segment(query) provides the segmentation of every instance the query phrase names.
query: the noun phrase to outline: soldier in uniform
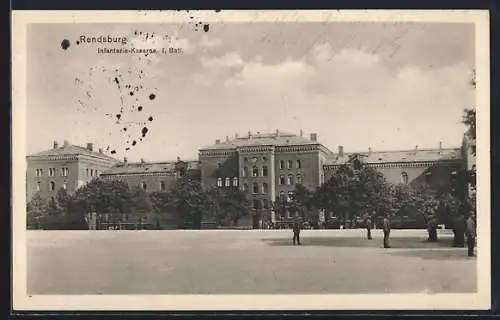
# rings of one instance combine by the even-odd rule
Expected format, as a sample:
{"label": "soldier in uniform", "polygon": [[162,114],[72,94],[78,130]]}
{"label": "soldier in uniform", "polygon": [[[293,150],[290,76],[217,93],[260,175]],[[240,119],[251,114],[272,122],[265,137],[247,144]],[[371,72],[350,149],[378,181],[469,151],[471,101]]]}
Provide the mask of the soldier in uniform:
{"label": "soldier in uniform", "polygon": [[384,248],[388,248],[392,247],[389,245],[389,238],[391,227],[389,218],[389,214],[387,213],[384,217],[383,223],[384,241]]}
{"label": "soldier in uniform", "polygon": [[436,242],[437,240],[437,221],[434,215],[430,215],[428,218],[428,232],[429,236],[428,241],[432,242]]}
{"label": "soldier in uniform", "polygon": [[297,244],[296,243],[296,241],[298,245],[301,245],[300,240],[301,221],[298,213],[296,213],[294,219],[292,228],[293,232],[293,245]]}
{"label": "soldier in uniform", "polygon": [[468,219],[467,218],[466,227],[466,232],[468,252],[468,256],[474,256],[474,250],[476,238],[476,229],[475,216],[474,212],[471,212]]}
{"label": "soldier in uniform", "polygon": [[366,227],[367,231],[367,238],[368,240],[372,240],[373,239],[371,234],[372,224],[372,220],[370,216],[371,215],[366,215],[365,220]]}

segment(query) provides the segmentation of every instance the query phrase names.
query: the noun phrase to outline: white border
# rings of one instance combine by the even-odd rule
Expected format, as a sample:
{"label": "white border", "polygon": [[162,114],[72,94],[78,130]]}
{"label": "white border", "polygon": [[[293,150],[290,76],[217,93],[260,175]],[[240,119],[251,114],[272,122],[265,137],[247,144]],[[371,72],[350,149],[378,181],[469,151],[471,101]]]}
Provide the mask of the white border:
{"label": "white border", "polygon": [[[490,117],[489,84],[489,15],[487,11],[469,10],[450,11],[440,10],[405,11],[393,10],[357,10],[335,11],[318,10],[288,11],[224,11],[217,13],[210,11],[181,12],[169,11],[14,11],[12,19],[13,81],[12,135],[13,177],[12,181],[13,195],[13,310],[22,310],[323,310],[390,309],[394,310],[437,309],[466,309],[473,310],[490,308],[490,285],[491,281],[490,254],[490,201],[489,122]],[[447,22],[475,23],[477,98],[477,154],[478,246],[480,250],[477,258],[478,294],[437,294],[433,295],[419,294],[303,295],[264,295],[81,295],[43,295],[29,297],[26,292],[26,217],[25,182],[26,162],[26,76],[27,24],[34,23],[148,23],[186,22],[189,15],[194,15],[206,22],[244,22],[357,21]]]}

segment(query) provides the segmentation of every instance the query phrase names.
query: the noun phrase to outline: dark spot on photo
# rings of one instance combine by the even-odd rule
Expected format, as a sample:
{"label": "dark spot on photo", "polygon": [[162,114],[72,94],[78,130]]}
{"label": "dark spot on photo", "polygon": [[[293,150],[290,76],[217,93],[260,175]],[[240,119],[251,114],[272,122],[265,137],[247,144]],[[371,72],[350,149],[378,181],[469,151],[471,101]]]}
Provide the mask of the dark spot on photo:
{"label": "dark spot on photo", "polygon": [[76,41],[76,45],[79,45],[80,43],[80,41]]}
{"label": "dark spot on photo", "polygon": [[120,84],[120,83],[117,77],[115,77],[114,80],[116,84]]}
{"label": "dark spot on photo", "polygon": [[142,131],[142,137],[145,137],[148,131],[148,128],[147,127],[143,127],[141,133]]}
{"label": "dark spot on photo", "polygon": [[129,94],[131,95],[129,96],[133,96],[134,94],[134,92],[132,90]]}
{"label": "dark spot on photo", "polygon": [[116,150],[113,150],[109,153],[113,154],[116,154]]}
{"label": "dark spot on photo", "polygon": [[127,131],[127,128],[125,127],[124,126],[123,131]]}
{"label": "dark spot on photo", "polygon": [[153,121],[153,117],[151,115],[148,119],[148,121]]}
{"label": "dark spot on photo", "polygon": [[135,141],[136,140],[132,141],[132,146],[134,146],[138,143]]}
{"label": "dark spot on photo", "polygon": [[116,114],[116,117],[119,121],[121,117],[121,114]]}
{"label": "dark spot on photo", "polygon": [[221,9],[216,9],[215,12],[217,12],[217,13],[221,12]]}
{"label": "dark spot on photo", "polygon": [[203,29],[205,32],[209,32],[209,24],[204,24]]}
{"label": "dark spot on photo", "polygon": [[139,106],[138,109],[138,111],[142,111],[143,107],[141,106]]}
{"label": "dark spot on photo", "polygon": [[150,100],[154,100],[156,96],[155,94],[150,94],[149,97]]}
{"label": "dark spot on photo", "polygon": [[130,147],[126,147],[125,151],[126,149],[126,151],[130,150]]}
{"label": "dark spot on photo", "polygon": [[65,39],[64,40],[63,39],[61,43],[61,47],[63,50],[67,50],[70,46],[70,41],[66,39]]}

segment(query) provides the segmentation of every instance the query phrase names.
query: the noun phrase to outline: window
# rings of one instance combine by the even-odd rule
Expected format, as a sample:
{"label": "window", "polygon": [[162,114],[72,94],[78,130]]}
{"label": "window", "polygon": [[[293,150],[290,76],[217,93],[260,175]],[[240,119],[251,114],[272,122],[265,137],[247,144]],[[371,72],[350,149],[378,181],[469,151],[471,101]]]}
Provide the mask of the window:
{"label": "window", "polygon": [[238,186],[238,179],[239,178],[235,177],[233,179],[233,186],[236,187]]}
{"label": "window", "polygon": [[89,170],[87,167],[86,172],[87,178],[89,175]]}
{"label": "window", "polygon": [[99,175],[99,171],[97,170],[95,170],[95,176],[98,177]]}
{"label": "window", "polygon": [[285,192],[284,191],[280,191],[279,196],[282,201],[285,197]]}
{"label": "window", "polygon": [[258,184],[257,183],[253,183],[253,193],[258,193]]}
{"label": "window", "polygon": [[404,184],[408,184],[408,174],[406,172],[402,172],[401,177],[403,185]]}
{"label": "window", "polygon": [[259,176],[258,175],[258,171],[259,171],[257,166],[253,166],[252,172],[252,176],[255,177]]}
{"label": "window", "polygon": [[297,184],[302,184],[302,178],[301,174],[297,174],[296,178],[297,182]]}
{"label": "window", "polygon": [[244,177],[248,176],[248,167],[245,166],[243,169],[242,176]]}
{"label": "window", "polygon": [[69,168],[61,168],[61,174],[63,177],[67,177],[69,173]]}
{"label": "window", "polygon": [[267,183],[263,183],[262,186],[262,193],[268,193],[268,185]]}
{"label": "window", "polygon": [[294,196],[293,191],[289,191],[287,197],[287,201],[291,201],[293,198],[293,194]]}
{"label": "window", "polygon": [[280,181],[279,181],[281,185],[284,185],[285,183],[285,179],[284,175],[280,175]]}
{"label": "window", "polygon": [[243,192],[248,192],[248,186],[249,185],[245,184],[243,186]]}
{"label": "window", "polygon": [[293,166],[293,164],[292,160],[288,160],[288,169],[291,169]]}
{"label": "window", "polygon": [[268,169],[267,165],[264,165],[262,169],[262,176],[267,177],[268,175]]}
{"label": "window", "polygon": [[231,183],[230,178],[228,177],[226,178],[225,179],[225,185],[226,187],[230,187]]}
{"label": "window", "polygon": [[217,178],[217,187],[222,187],[223,185],[223,183],[222,178]]}
{"label": "window", "polygon": [[322,184],[325,182],[325,178],[323,172],[320,177],[321,180],[320,181],[321,185]]}
{"label": "window", "polygon": [[253,203],[252,207],[253,205],[253,209],[260,209],[261,207],[260,201],[258,200],[253,200],[252,205]]}
{"label": "window", "polygon": [[267,162],[267,157],[263,157],[262,160],[263,162]]}
{"label": "window", "polygon": [[39,191],[40,191],[40,186],[41,188],[40,182],[37,182],[36,190]]}
{"label": "window", "polygon": [[43,170],[41,169],[36,169],[36,175],[37,177],[41,177],[43,174]]}
{"label": "window", "polygon": [[166,190],[166,186],[164,181],[161,181],[160,183],[160,187],[161,191],[165,191]]}
{"label": "window", "polygon": [[280,169],[284,169],[284,161],[282,160],[280,160]]}
{"label": "window", "polygon": [[287,184],[289,185],[293,185],[294,183],[294,178],[292,174],[289,174],[288,177]]}
{"label": "window", "polygon": [[142,185],[142,189],[145,190],[147,189],[147,186],[145,182],[143,182]]}
{"label": "window", "polygon": [[64,190],[68,189],[67,188],[67,184],[68,183],[64,182],[63,187]]}
{"label": "window", "polygon": [[54,168],[49,168],[49,175],[50,177],[54,177],[56,172],[56,169]]}
{"label": "window", "polygon": [[90,176],[94,176],[94,170],[92,169],[90,169]]}
{"label": "window", "polygon": [[49,185],[50,189],[50,191],[54,191],[55,189],[55,182],[51,181]]}
{"label": "window", "polygon": [[301,169],[301,162],[302,161],[298,160],[296,162],[296,167],[299,169]]}

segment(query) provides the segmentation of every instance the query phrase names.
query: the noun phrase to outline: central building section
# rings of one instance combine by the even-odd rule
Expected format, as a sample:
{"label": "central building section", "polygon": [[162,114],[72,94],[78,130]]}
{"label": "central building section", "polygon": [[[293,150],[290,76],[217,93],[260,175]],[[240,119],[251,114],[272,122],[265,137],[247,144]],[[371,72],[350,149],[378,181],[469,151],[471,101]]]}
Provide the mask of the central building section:
{"label": "central building section", "polygon": [[290,216],[276,216],[272,210],[274,202],[280,198],[289,199],[298,183],[312,191],[324,181],[323,164],[325,159],[333,153],[317,141],[317,134],[312,133],[308,139],[301,134],[282,133],[277,129],[275,133],[262,133],[253,134],[249,131],[247,135],[241,137],[236,135],[231,140],[228,136],[224,141],[216,140],[214,145],[200,149],[199,155],[202,185],[204,189],[217,188],[238,188],[245,192],[254,209],[263,220],[269,220],[273,221],[291,218]]}

